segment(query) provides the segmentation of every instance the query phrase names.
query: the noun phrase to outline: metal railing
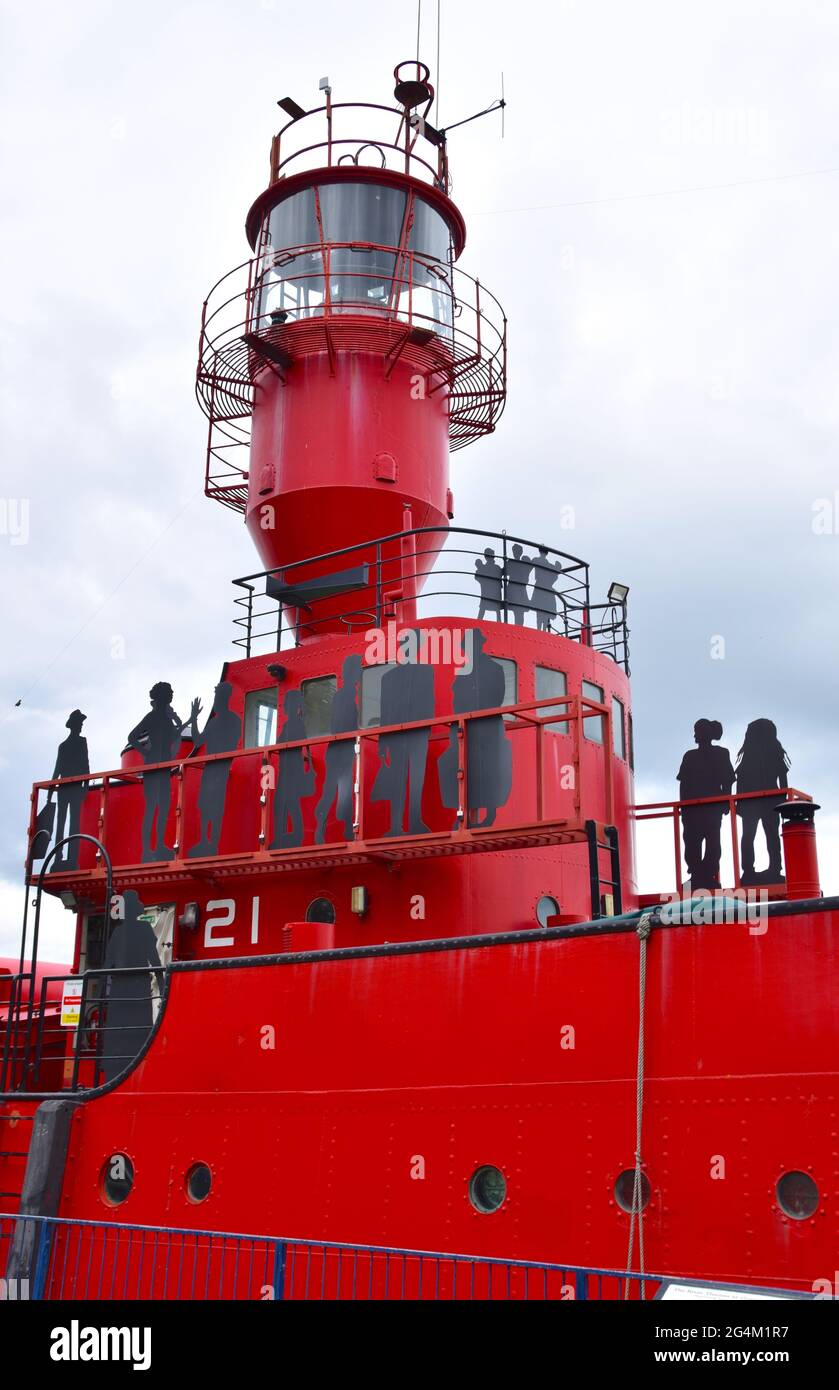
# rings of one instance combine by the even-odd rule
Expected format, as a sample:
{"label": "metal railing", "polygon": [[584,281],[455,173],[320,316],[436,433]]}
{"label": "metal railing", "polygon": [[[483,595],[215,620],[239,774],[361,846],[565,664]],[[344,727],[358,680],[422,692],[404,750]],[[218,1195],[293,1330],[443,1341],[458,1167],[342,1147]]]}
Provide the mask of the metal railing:
{"label": "metal railing", "polygon": [[506,398],[506,319],[501,305],[485,287],[457,267],[403,247],[338,241],[287,247],[244,262],[221,278],[211,290],[202,309],[196,389],[199,402],[209,421],[206,492],[234,509],[245,510],[251,421],[256,378],[267,370],[281,376],[292,362],[311,353],[327,353],[332,364],[339,350],[363,350],[381,355],[384,374],[389,377],[400,360],[423,378],[426,396],[444,390],[448,399],[450,448],[457,449],[495,428]]}
{"label": "metal railing", "polygon": [[643,1301],[653,1298],[661,1282],[660,1276],[540,1262],[365,1245],[236,1234],[206,1230],[146,1226],[115,1222],[0,1215],[0,1265],[11,1288],[9,1296],[34,1300],[109,1299],[302,1301],[306,1300],[435,1300],[630,1300]]}
{"label": "metal railing", "polygon": [[682,811],[700,808],[719,808],[722,817],[728,817],[733,882],[727,886],[738,890],[744,886],[738,840],[737,817],[739,809],[744,803],[765,801],[772,797],[774,805],[790,800],[812,801],[811,795],[799,789],[790,787],[781,789],[773,788],[761,791],[736,793],[721,796],[639,804],[632,808],[633,817],[638,822],[661,820],[671,820],[675,874],[675,889],[681,893],[685,878],[680,832],[683,826]]}
{"label": "metal railing", "polygon": [[[0,1094],[28,1094],[88,1090],[117,1077],[129,1068],[150,1036],[158,1011],[164,1005],[167,976],[165,966],[110,969],[103,968],[42,976],[38,1001],[30,1006],[24,990],[32,978],[32,969],[12,976],[12,997],[5,1028],[0,1059]],[[60,1004],[47,1002],[51,984],[77,983],[82,987],[78,999],[78,1023],[62,1024]],[[153,1020],[147,1031],[135,1021],[123,1022],[122,1006],[149,1004]],[[129,992],[136,982],[137,994],[123,992],[125,984],[130,980]],[[118,1003],[114,998],[115,986],[119,989]]]}
{"label": "metal railing", "polygon": [[[272,184],[282,177],[317,168],[352,165],[377,169],[387,168],[405,174],[447,192],[448,176],[445,139],[438,145],[423,140],[420,134],[407,123],[404,109],[375,103],[349,102],[333,103],[330,98],[324,106],[312,109],[283,126],[272,142],[270,177]],[[357,133],[359,127],[364,129],[363,137]]]}
{"label": "metal railing", "polygon": [[[583,830],[587,782],[581,751],[587,721],[600,720],[602,737],[586,744],[604,753],[604,801],[597,819],[613,821],[612,711],[607,704],[576,693],[408,722],[210,754],[189,755],[174,760],[60,779],[63,787],[85,782],[88,798],[97,798],[97,841],[106,847],[114,867],[143,869],[138,853],[142,807],[137,801],[132,824],[131,804],[121,798],[142,788],[144,775],[169,770],[175,783],[171,816],[175,831],[171,857],[154,869],[176,871],[207,861],[192,857],[183,837],[187,813],[197,805],[200,773],[208,764],[219,761],[242,767],[252,764],[248,784],[256,814],[251,831],[244,828],[247,799],[240,790],[236,824],[246,838],[228,853],[211,856],[213,863],[245,862],[253,857],[314,860],[359,851],[379,842],[393,855],[408,841],[413,855],[426,844],[430,853],[461,847],[471,850],[490,845],[493,834],[524,837],[551,832],[551,826]],[[282,756],[300,750],[312,758],[340,741],[354,744],[353,839],[315,843],[314,805],[317,789],[304,793],[307,806],[302,844],[270,849],[272,808],[264,772],[279,754],[280,773],[272,785],[282,790]],[[431,747],[456,749],[457,808],[445,803],[422,834],[403,833],[401,827],[391,835],[382,827],[384,799],[372,795],[379,766],[378,742],[418,731],[429,731],[427,782],[431,777]],[[532,759],[525,763],[511,753],[513,795],[498,810],[497,822],[490,826],[473,824],[470,808],[469,730],[474,724],[493,719],[502,720],[505,739],[531,742]],[[98,850],[87,865],[56,869],[49,875],[50,883],[105,877]],[[558,726],[571,738],[566,764],[575,770],[570,778],[558,771],[545,731]],[[36,837],[40,798],[57,789],[58,780],[35,783],[31,798],[30,847]],[[524,783],[515,781],[517,767],[523,769]]]}
{"label": "metal railing", "polygon": [[[243,592],[233,601],[240,611],[233,624],[242,631],[233,641],[248,657],[261,650],[268,654],[300,641],[302,636],[335,629],[362,632],[383,627],[390,619],[407,622],[435,616],[476,618],[486,616],[511,624],[534,625],[609,655],[628,672],[629,656],[626,603],[591,603],[589,566],[580,558],[517,536],[462,527],[422,527],[388,535],[308,558],[283,567],[244,576],[232,581]],[[513,566],[523,564],[511,552],[519,544],[530,562],[525,582],[512,578]],[[333,576],[348,583],[342,596],[333,590],[318,598],[317,584]],[[486,579],[477,570],[489,549],[498,575]]]}

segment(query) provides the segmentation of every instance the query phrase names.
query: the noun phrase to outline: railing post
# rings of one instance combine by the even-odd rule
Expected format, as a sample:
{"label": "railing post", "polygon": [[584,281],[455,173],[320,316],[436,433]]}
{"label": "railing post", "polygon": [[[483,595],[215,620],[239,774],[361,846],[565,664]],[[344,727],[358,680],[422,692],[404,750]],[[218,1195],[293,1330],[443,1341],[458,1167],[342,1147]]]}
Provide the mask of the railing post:
{"label": "railing post", "polygon": [[579,1269],[575,1271],[575,1297],[576,1301],[588,1301],[588,1279],[586,1271]]}
{"label": "railing post", "polygon": [[678,804],[673,807],[672,814],[673,822],[674,842],[676,890],[679,897],[681,897],[682,885],[682,869],[681,848],[679,836],[679,813]]}
{"label": "railing post", "polygon": [[273,1298],[276,1302],[284,1300],[285,1294],[286,1262],[287,1246],[285,1241],[276,1241],[274,1247],[274,1265]]}
{"label": "railing post", "polygon": [[741,876],[739,859],[737,825],[736,802],[734,797],[729,796],[728,800],[730,819],[730,828],[732,847],[734,882],[733,887],[737,890],[741,885]]}
{"label": "railing post", "polygon": [[37,1223],[39,1227],[33,1275],[30,1290],[30,1300],[35,1301],[43,1301],[49,1265],[49,1257],[52,1239],[52,1222],[47,1219],[43,1219]]}

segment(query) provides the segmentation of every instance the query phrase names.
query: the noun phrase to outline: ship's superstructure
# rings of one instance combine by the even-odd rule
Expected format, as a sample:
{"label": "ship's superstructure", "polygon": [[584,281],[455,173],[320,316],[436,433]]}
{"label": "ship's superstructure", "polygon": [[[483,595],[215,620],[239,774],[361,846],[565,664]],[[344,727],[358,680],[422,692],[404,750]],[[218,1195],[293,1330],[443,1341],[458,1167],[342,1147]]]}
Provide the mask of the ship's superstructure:
{"label": "ship's superstructure", "polygon": [[[663,919],[664,894],[638,895],[635,868],[635,821],[668,815],[676,833],[676,896],[682,893],[678,805],[635,808],[626,586],[593,599],[587,563],[550,545],[542,517],[534,540],[457,524],[448,454],[496,428],[506,394],[506,319],[495,297],[459,268],[467,229],[450,195],[446,134],[429,123],[433,94],[427,67],[412,61],[395,69],[394,107],[333,103],[309,112],[284,98],[289,121],[272,143],[269,184],[246,216],[252,257],[216,284],[202,312],[196,391],[208,418],[206,493],[245,519],[264,569],[235,581],[237,660],[207,656],[209,699],[155,684],[145,716],[126,719],[126,747],[110,769],[58,772],[33,788],[27,873],[37,901],[7,993],[0,1123],[40,1134],[37,1164],[28,1143],[5,1150],[7,1198],[37,1206],[33,1173],[50,1163],[52,1214],[259,1232],[292,1229],[315,1238],[620,1264],[630,1219],[646,1219],[648,1263],[699,1275],[806,1284],[829,1251],[837,1173],[825,1117],[836,1075],[825,1073],[825,1038],[836,1040],[837,1014],[828,991],[835,905],[820,898],[810,797],[789,789],[785,817],[786,876],[766,887],[760,920],[719,899],[698,922],[689,906]],[[40,892],[57,893],[78,915],[72,971],[37,968]],[[646,1141],[636,1169],[638,949],[648,953]],[[72,833],[49,849],[53,799]],[[728,1182],[715,1183],[714,1155],[728,1163]],[[734,889],[741,889],[734,829]]]}

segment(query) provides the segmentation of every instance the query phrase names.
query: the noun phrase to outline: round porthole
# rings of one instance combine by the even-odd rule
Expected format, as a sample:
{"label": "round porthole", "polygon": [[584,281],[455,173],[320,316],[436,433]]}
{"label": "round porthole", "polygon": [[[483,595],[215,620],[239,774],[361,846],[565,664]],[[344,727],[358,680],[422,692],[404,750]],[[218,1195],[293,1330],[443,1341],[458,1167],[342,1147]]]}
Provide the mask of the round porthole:
{"label": "round porthole", "polygon": [[103,1165],[100,1175],[100,1195],[108,1205],[117,1206],[123,1203],[131,1192],[134,1181],[134,1166],[129,1157],[122,1153],[115,1153],[110,1156]]}
{"label": "round porthole", "polygon": [[[635,1186],[635,1169],[628,1169],[621,1172],[616,1180],[614,1187],[614,1197],[619,1207],[626,1213],[631,1213],[633,1209],[633,1201]],[[640,1208],[642,1212],[647,1206],[651,1197],[651,1188],[648,1178],[642,1172],[640,1187]]]}
{"label": "round porthole", "polygon": [[305,922],[335,924],[335,911],[334,904],[327,898],[321,897],[315,899],[307,905]]}
{"label": "round porthole", "polygon": [[560,906],[557,900],[550,896],[547,895],[540,897],[536,907],[536,917],[540,926],[544,928],[549,925],[549,919],[559,914],[560,910]]}
{"label": "round porthole", "polygon": [[212,1184],[212,1175],[209,1166],[201,1161],[190,1166],[185,1178],[185,1188],[188,1199],[193,1203],[203,1202],[209,1195]]}
{"label": "round porthole", "polygon": [[809,1175],[801,1171],[791,1171],[782,1175],[775,1186],[778,1203],[785,1215],[796,1220],[805,1220],[814,1215],[819,1203],[819,1191],[817,1185]]}
{"label": "round porthole", "polygon": [[506,1179],[503,1174],[497,1167],[490,1165],[483,1165],[476,1170],[469,1183],[469,1199],[474,1208],[482,1214],[489,1214],[499,1209],[505,1200],[507,1193]]}

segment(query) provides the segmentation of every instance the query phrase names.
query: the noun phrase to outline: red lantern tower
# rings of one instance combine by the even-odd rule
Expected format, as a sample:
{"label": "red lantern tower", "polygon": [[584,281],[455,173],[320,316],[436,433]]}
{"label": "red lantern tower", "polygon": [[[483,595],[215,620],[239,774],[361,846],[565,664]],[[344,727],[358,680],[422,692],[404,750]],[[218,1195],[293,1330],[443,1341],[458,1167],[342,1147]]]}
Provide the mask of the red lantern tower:
{"label": "red lantern tower", "polygon": [[[288,97],[278,104],[292,117],[272,142],[269,185],[251,207],[245,227],[255,258],[223,279],[205,304],[198,382],[198,396],[210,419],[206,494],[242,513],[267,571],[421,526],[445,527],[453,513],[447,453],[494,429],[504,405],[506,379],[506,320],[496,300],[455,266],[466,242],[464,219],[450,198],[446,138],[427,121],[434,94],[426,65],[410,61],[395,68],[395,108],[334,102],[327,82],[324,107],[306,112]],[[433,556],[412,563],[412,599],[420,588]],[[353,589],[364,590],[359,568],[376,557],[355,553]],[[317,580],[317,564],[296,575],[297,587]],[[400,554],[396,540],[378,556],[379,565]],[[329,615],[320,601],[318,632],[330,630]],[[358,609],[376,611],[374,599],[359,592]]]}

